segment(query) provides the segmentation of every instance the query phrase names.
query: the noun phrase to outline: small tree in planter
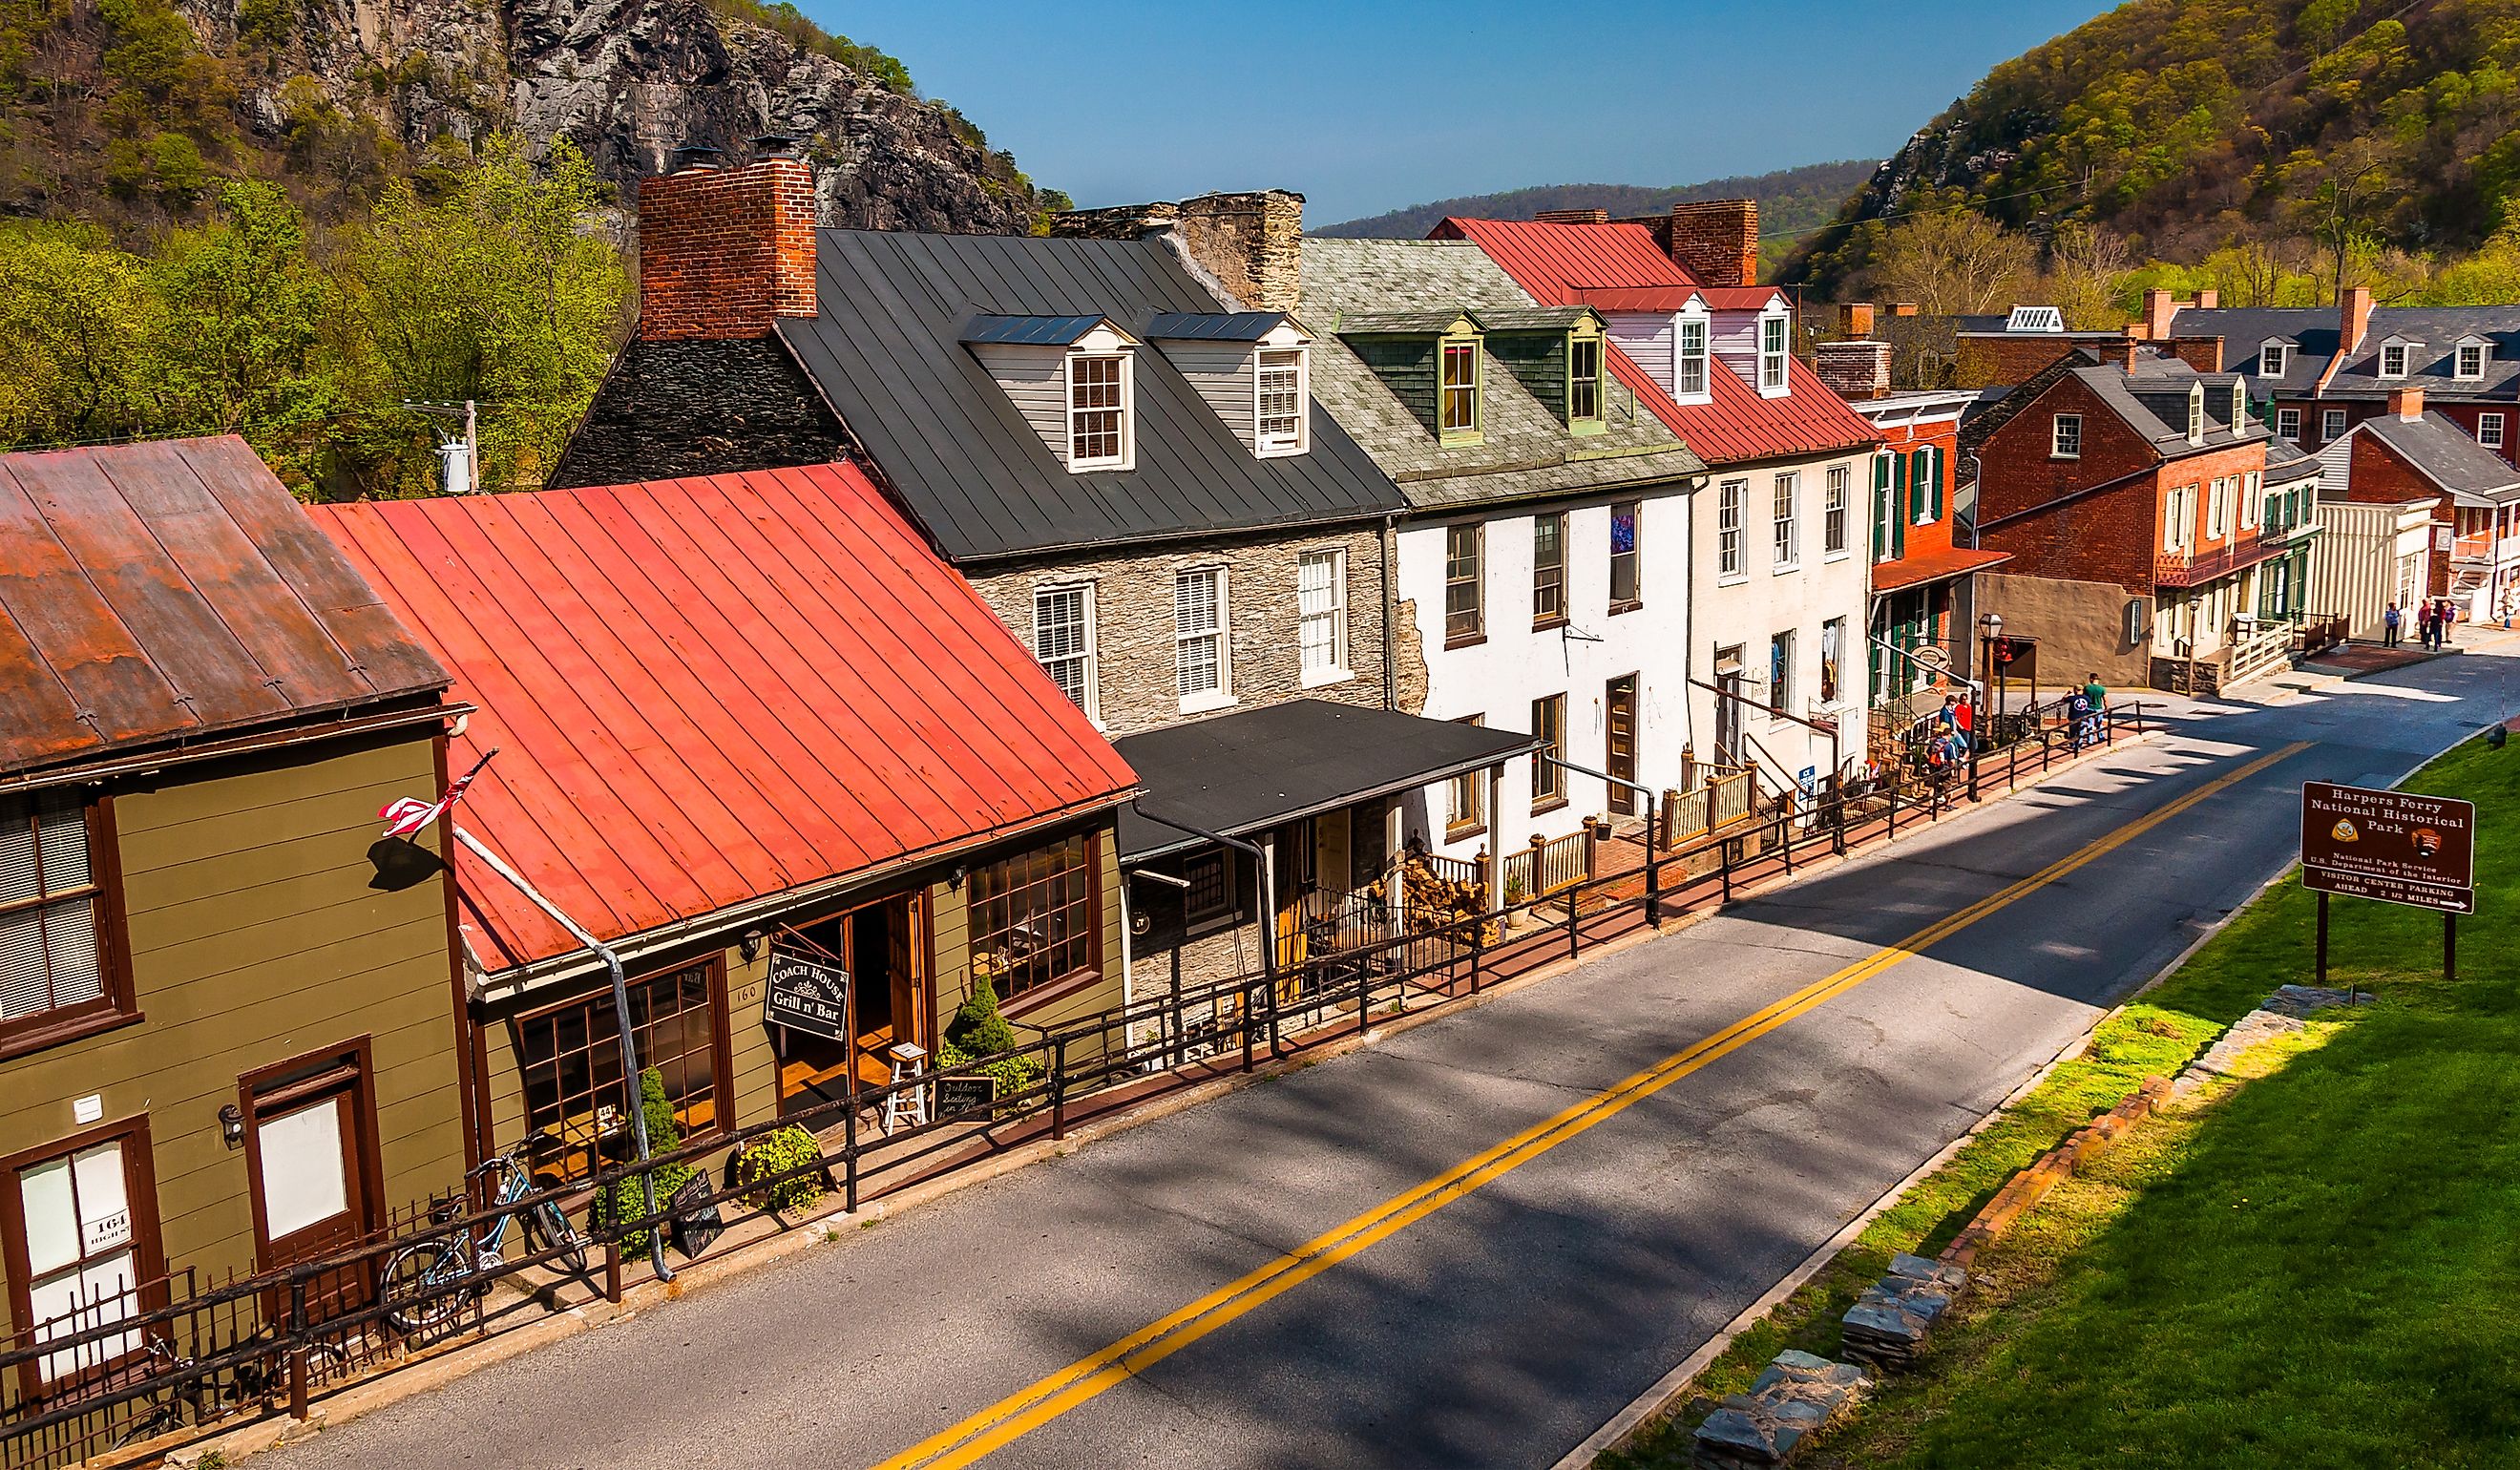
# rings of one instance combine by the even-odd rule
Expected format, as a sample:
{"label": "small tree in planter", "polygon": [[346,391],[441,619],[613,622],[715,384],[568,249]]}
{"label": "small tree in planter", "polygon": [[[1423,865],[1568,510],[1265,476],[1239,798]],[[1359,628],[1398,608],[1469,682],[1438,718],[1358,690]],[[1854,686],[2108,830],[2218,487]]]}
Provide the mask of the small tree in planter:
{"label": "small tree in planter", "polygon": [[[646,1119],[650,1150],[652,1155],[669,1152],[681,1145],[682,1133],[660,1070],[652,1067],[641,1071],[639,1104]],[[591,1233],[609,1229],[618,1222],[637,1220],[650,1213],[639,1175],[632,1173],[599,1191],[589,1206],[588,1221]],[[659,1209],[664,1208],[674,1191],[693,1179],[695,1172],[688,1164],[674,1163],[652,1170],[654,1198]],[[649,1231],[642,1227],[622,1236],[620,1246],[624,1256],[635,1256],[650,1250]]]}
{"label": "small tree in planter", "polygon": [[752,1208],[778,1214],[801,1208],[822,1197],[831,1188],[828,1171],[819,1169],[768,1183],[763,1182],[792,1170],[809,1169],[822,1163],[821,1148],[810,1132],[791,1123],[754,1138],[728,1162],[728,1185],[746,1189],[743,1198]]}
{"label": "small tree in planter", "polygon": [[[940,1071],[1014,1050],[1022,1043],[1000,1010],[993,984],[985,978],[975,978],[973,987],[946,1026],[934,1058]],[[979,1069],[994,1079],[999,1095],[1018,1092],[1033,1086],[1042,1077],[1042,1064],[1031,1055],[1006,1056]]]}

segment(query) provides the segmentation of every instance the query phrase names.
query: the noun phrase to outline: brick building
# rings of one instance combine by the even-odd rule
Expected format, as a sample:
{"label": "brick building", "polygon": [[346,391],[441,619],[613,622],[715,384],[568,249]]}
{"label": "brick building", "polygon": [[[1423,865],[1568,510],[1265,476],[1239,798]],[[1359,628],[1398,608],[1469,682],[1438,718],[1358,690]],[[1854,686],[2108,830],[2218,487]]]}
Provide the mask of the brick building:
{"label": "brick building", "polygon": [[2086,351],[2050,364],[1961,426],[1960,448],[1978,461],[1977,529],[1983,546],[2012,554],[2012,564],[1986,579],[1985,601],[2012,633],[2039,641],[2045,682],[2068,680],[2094,669],[2112,681],[2213,688],[2262,671],[2289,641],[2289,625],[2268,627],[2269,577],[2280,581],[2287,615],[2306,600],[2307,536],[2315,533],[2314,462],[2282,445],[2272,450],[2239,375],[2205,373],[2161,349],[2129,342],[2104,362]]}
{"label": "brick building", "polygon": [[2320,451],[2322,494],[2357,503],[2393,506],[2425,503],[2433,526],[2423,578],[2400,589],[2402,607],[2415,597],[2455,599],[2464,617],[2497,619],[2510,612],[2520,588],[2520,470],[2474,440],[2452,417],[2426,407],[2425,388],[2412,384],[2392,391],[2383,414],[2361,421]]}

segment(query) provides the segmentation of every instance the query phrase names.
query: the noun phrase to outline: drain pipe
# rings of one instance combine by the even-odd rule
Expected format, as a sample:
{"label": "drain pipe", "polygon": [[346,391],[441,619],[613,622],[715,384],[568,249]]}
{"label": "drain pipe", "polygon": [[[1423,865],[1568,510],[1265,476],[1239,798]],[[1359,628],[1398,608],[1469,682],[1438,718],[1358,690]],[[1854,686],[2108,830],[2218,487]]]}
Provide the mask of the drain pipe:
{"label": "drain pipe", "polygon": [[[449,820],[447,824],[455,838],[529,900],[572,938],[605,960],[607,964],[618,1029],[624,1078],[630,1091],[629,1108],[638,1159],[644,1165],[651,1159],[651,1143],[644,1110],[635,1083],[641,1074],[629,1011],[624,969],[617,954],[571,918],[477,838]],[[663,1257],[663,1221],[650,1226],[651,1262],[658,1280],[670,1283],[675,1277]],[[645,1216],[657,1214],[653,1173],[643,1169],[640,1175]]]}
{"label": "drain pipe", "polygon": [[[1253,858],[1258,874],[1262,905],[1261,920],[1263,971],[1274,1008],[1278,992],[1278,940],[1275,930],[1276,913],[1273,870],[1268,855],[1257,845],[1246,840],[1205,830],[1175,820],[1163,818],[1145,811],[1140,801],[1132,800],[1131,811],[1147,821],[1248,854]],[[1272,1041],[1272,1056],[1282,1056],[1274,1034]]]}

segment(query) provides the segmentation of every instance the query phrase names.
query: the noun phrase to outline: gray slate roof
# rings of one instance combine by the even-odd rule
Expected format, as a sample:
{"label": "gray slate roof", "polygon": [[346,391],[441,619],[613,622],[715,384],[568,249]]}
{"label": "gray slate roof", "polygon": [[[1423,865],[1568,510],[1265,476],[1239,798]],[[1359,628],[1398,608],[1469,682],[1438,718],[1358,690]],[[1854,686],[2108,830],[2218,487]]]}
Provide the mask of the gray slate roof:
{"label": "gray slate roof", "polygon": [[2262,483],[2269,488],[2287,485],[2302,479],[2316,479],[2322,469],[2318,458],[2290,440],[2272,436],[2267,441],[2266,464]]}
{"label": "gray slate roof", "polygon": [[1543,308],[1479,247],[1466,242],[1312,239],[1302,242],[1302,299],[1297,315],[1316,338],[1311,378],[1317,398],[1394,479],[1413,507],[1427,510],[1666,483],[1703,474],[1706,464],[1610,374],[1604,372],[1606,432],[1577,436],[1491,355],[1483,364],[1483,425],[1481,443],[1445,448],[1373,373],[1335,338],[1338,326],[1369,317],[1379,331],[1392,319],[1421,324],[1406,330],[1439,331],[1462,313],[1531,327],[1570,325],[1580,310]]}
{"label": "gray slate roof", "polygon": [[[2378,307],[2372,311],[2364,338],[2330,382],[2323,398],[2382,400],[2394,388],[2420,383],[2427,398],[2451,401],[2520,400],[2520,304],[2471,307]],[[2246,373],[2262,397],[2272,388],[2284,396],[2308,397],[2339,345],[2339,311],[2333,306],[2295,308],[2182,308],[2174,318],[2173,333],[2184,336],[2222,335],[2225,362]],[[2494,343],[2482,380],[2460,381],[2454,378],[2453,348],[2460,336],[2483,335]],[[2377,377],[2379,346],[2394,336],[2420,342],[2405,379]],[[2254,373],[2262,345],[2280,336],[2297,343],[2281,379],[2263,379]]]}
{"label": "gray slate roof", "polygon": [[1307,454],[1256,459],[1158,349],[1136,353],[1136,468],[1070,474],[959,337],[973,316],[1103,317],[1139,336],[1160,313],[1217,314],[1222,306],[1160,240],[1102,241],[823,230],[818,234],[817,316],[782,320],[779,334],[943,553],[961,563],[1102,544],[1377,518],[1406,507],[1387,477],[1315,401]]}
{"label": "gray slate roof", "polygon": [[[2166,457],[2175,457],[2272,438],[2263,425],[2244,416],[2235,425],[2229,414],[2228,389],[2238,374],[2200,374],[2180,359],[2159,356],[2139,358],[2131,372],[2103,364],[2070,370],[2104,403]],[[2205,431],[2201,442],[2191,445],[2185,430],[2185,406],[2191,384],[2205,384]]]}
{"label": "gray slate roof", "polygon": [[2437,485],[2473,504],[2502,504],[2520,498],[2520,473],[2492,451],[2482,447],[2444,415],[2428,412],[2411,421],[2389,413],[2364,421],[2353,430],[2375,436]]}

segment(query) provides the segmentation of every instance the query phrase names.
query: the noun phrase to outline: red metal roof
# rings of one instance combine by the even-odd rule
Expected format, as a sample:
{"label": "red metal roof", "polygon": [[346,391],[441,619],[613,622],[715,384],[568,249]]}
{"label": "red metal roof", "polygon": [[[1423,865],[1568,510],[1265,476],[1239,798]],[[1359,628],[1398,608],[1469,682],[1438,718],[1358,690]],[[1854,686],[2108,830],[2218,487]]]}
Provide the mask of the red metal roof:
{"label": "red metal roof", "polygon": [[1878,561],[1871,570],[1871,591],[1881,593],[1940,581],[1981,570],[2012,559],[2012,553],[1942,547],[1898,559]]}
{"label": "red metal roof", "polygon": [[[589,489],[321,507],[315,516],[454,672],[463,696],[481,706],[450,754],[458,772],[490,748],[502,750],[458,810],[468,828],[598,937],[618,937],[913,857],[927,858],[1123,799],[1136,784],[1132,771],[980,600],[853,465],[821,466]],[[457,865],[469,940],[484,965],[497,970],[573,949],[573,943],[517,892],[465,854]]]}
{"label": "red metal roof", "polygon": [[232,436],[0,455],[0,770],[19,772],[121,750],[336,716],[442,690],[449,680],[326,539],[310,528],[294,501],[244,440]]}
{"label": "red metal roof", "polygon": [[[1693,291],[1719,310],[1756,307],[1775,293],[1773,287],[1705,289],[1656,245],[1649,229],[1636,224],[1571,224],[1446,218],[1432,231],[1432,238],[1466,240],[1478,245],[1534,297],[1549,305],[1591,304],[1601,310],[1670,310]],[[1879,432],[1796,359],[1788,362],[1788,394],[1765,399],[1720,361],[1712,363],[1710,404],[1681,406],[1621,352],[1610,353],[1615,375],[1712,467],[1841,450],[1881,442]]]}

